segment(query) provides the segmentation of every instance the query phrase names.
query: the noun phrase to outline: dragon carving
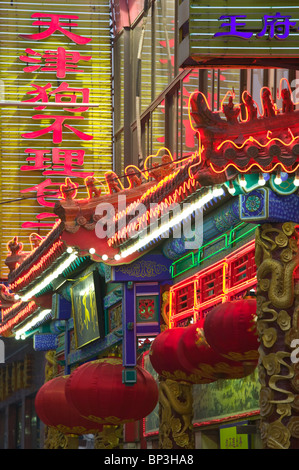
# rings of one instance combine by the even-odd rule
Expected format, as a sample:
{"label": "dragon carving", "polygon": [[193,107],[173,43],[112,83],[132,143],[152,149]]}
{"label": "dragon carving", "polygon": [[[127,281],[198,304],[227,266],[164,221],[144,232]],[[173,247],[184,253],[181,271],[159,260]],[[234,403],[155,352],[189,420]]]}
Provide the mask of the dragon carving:
{"label": "dragon carving", "polygon": [[285,449],[299,448],[299,404],[298,395],[299,389],[298,372],[298,365],[291,362],[291,341],[299,336],[299,291],[299,287],[296,270],[299,263],[298,244],[298,234],[295,223],[287,222],[283,224],[263,224],[256,231],[257,296],[257,329],[260,341],[260,352],[259,376],[261,387],[260,395],[261,435],[264,448]]}
{"label": "dragon carving", "polygon": [[192,422],[193,412],[192,386],[188,384],[184,384],[168,379],[160,381],[159,390],[160,416],[159,444],[160,448],[167,449],[175,448],[179,449],[181,448],[190,449],[194,448],[194,438]]}

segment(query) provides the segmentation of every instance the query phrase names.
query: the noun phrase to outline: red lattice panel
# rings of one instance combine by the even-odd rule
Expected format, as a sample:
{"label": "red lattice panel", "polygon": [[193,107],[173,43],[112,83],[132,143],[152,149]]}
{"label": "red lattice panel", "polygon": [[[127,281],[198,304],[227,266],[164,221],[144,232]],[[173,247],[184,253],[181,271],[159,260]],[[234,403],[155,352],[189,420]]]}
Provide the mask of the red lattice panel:
{"label": "red lattice panel", "polygon": [[205,316],[209,314],[209,312],[215,308],[215,307],[221,303],[222,303],[222,299],[215,301],[215,303],[212,303],[199,311],[197,316],[197,320],[205,318]]}
{"label": "red lattice panel", "polygon": [[203,303],[214,298],[219,296],[219,295],[223,294],[223,267],[222,265],[214,271],[203,274],[199,279],[199,295],[198,299],[199,303]]}
{"label": "red lattice panel", "polygon": [[230,263],[229,272],[230,272],[229,283],[229,289],[237,286],[240,284],[255,278],[256,274],[255,253],[254,248],[249,251],[241,255],[237,258],[232,260]]}
{"label": "red lattice panel", "polygon": [[175,315],[181,314],[182,313],[190,309],[193,309],[194,303],[194,283],[192,280],[192,282],[182,287],[175,291]]}

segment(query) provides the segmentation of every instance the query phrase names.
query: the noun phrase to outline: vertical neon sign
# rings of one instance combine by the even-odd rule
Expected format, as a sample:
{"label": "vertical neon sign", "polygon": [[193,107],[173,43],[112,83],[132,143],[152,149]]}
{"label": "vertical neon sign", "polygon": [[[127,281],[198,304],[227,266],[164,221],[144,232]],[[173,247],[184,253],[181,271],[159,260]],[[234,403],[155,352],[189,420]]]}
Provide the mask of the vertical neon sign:
{"label": "vertical neon sign", "polygon": [[[90,88],[71,87],[67,81],[62,81],[69,73],[84,73],[84,65],[90,62],[92,57],[73,50],[68,50],[60,45],[56,49],[39,52],[29,48],[25,49],[26,54],[19,56],[20,61],[27,63],[23,71],[30,74],[51,72],[55,73],[56,88],[50,81],[44,85],[31,83],[31,89],[25,93],[30,97],[23,103],[32,103],[32,108],[39,113],[32,116],[32,120],[40,122],[47,121],[47,126],[36,131],[22,133],[21,137],[30,141],[51,134],[54,147],[42,148],[34,148],[33,145],[25,150],[27,163],[20,167],[21,172],[38,171],[47,178],[39,184],[20,190],[23,194],[35,192],[38,204],[46,208],[52,208],[56,205],[53,199],[61,197],[60,186],[66,177],[83,178],[94,175],[94,172],[87,172],[83,170],[85,151],[81,148],[62,148],[65,133],[70,132],[78,139],[85,141],[93,140],[93,136],[82,131],[79,127],[83,122],[85,118],[82,114],[88,111],[90,106],[89,100]],[[37,12],[30,16],[38,19],[33,22],[33,26],[38,26],[39,30],[36,34],[20,35],[23,39],[34,41],[42,41],[54,35],[63,35],[79,46],[87,44],[93,39],[84,37],[74,32],[79,24],[73,21],[78,19],[78,15],[64,14],[57,14]],[[37,215],[37,222],[30,221],[23,223],[22,228],[52,227],[55,222],[45,220],[54,217],[53,212],[43,212]],[[59,114],[40,113],[42,111],[47,110],[47,106],[59,108]],[[59,183],[52,181],[51,176],[63,176],[63,181]],[[41,31],[41,27],[45,27],[45,30]]]}

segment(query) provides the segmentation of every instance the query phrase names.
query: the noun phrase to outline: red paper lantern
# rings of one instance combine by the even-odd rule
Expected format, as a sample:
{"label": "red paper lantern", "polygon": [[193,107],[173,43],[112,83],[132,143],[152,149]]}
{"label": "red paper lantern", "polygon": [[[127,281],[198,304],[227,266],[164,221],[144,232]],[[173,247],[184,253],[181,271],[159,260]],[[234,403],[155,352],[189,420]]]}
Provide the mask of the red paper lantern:
{"label": "red paper lantern", "polygon": [[162,332],[156,337],[151,346],[149,354],[150,360],[153,367],[160,376],[174,380],[190,381],[187,376],[190,375],[180,362],[177,353],[178,343],[185,329],[181,327],[171,329],[167,329]]}
{"label": "red paper lantern", "polygon": [[226,358],[236,361],[241,361],[248,364],[256,365],[259,357],[258,350],[259,345],[258,338],[256,331],[256,299],[243,299],[241,300],[227,302],[220,304],[207,314],[204,325],[204,334],[206,339],[210,346]]}
{"label": "red paper lantern", "polygon": [[115,358],[106,358],[86,363],[78,367],[70,376],[67,382],[66,389],[66,397],[77,409],[81,415],[98,423],[107,424],[122,424],[142,419],[153,411],[158,401],[158,387],[152,375],[140,366],[136,366],[137,378],[137,382],[132,385],[125,385],[122,381],[122,375],[123,367],[121,359]]}
{"label": "red paper lantern", "polygon": [[45,383],[39,390],[35,399],[35,405],[36,413],[44,424],[54,428],[65,434],[73,434],[78,435],[91,433],[92,434],[102,431],[103,427],[102,425],[95,423],[81,416],[76,408],[66,399],[65,388],[69,376],[60,376]]}
{"label": "red paper lantern", "polygon": [[178,354],[182,363],[184,363],[186,369],[189,369],[189,372],[195,374],[198,378],[196,383],[209,383],[221,378],[222,379],[227,379],[240,378],[245,376],[252,372],[253,369],[244,368],[243,362],[235,362],[226,358],[208,344],[204,334],[204,319],[200,319],[197,323],[192,324],[185,328],[178,345]]}

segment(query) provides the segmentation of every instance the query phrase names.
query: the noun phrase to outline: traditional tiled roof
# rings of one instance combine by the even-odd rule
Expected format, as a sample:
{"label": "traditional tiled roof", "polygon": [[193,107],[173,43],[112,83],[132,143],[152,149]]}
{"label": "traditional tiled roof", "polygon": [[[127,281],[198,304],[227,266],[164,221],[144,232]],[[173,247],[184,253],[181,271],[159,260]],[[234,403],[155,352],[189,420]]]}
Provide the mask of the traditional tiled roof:
{"label": "traditional tiled roof", "polygon": [[7,309],[2,310],[2,321],[0,325],[0,336],[7,336],[11,334],[11,330],[18,324],[25,320],[28,317],[38,310],[38,305],[33,301],[28,302],[17,301],[14,306]]}
{"label": "traditional tiled roof", "polygon": [[46,269],[52,265],[52,263],[64,253],[66,248],[65,245],[61,239],[61,234],[63,230],[63,226],[59,221],[45,238],[41,242],[39,246],[32,251],[22,260],[21,264],[9,274],[8,281],[11,289],[16,292],[25,287],[34,279],[40,276]]}
{"label": "traditional tiled roof", "polygon": [[[158,204],[159,210],[158,218],[163,214],[165,209],[173,202],[181,203],[189,199],[199,191],[207,192],[209,187],[224,181],[224,176],[220,176],[217,181],[208,168],[202,165],[199,156],[194,155],[178,165],[173,164],[168,174],[163,173],[155,173],[154,181],[148,178],[142,184],[140,179],[138,184],[127,189],[121,188],[108,194],[101,195],[98,191],[93,197],[85,199],[75,199],[75,194],[68,195],[57,203],[54,211],[59,216],[60,220],[38,246],[29,253],[20,257],[20,264],[10,272],[8,279],[10,291],[21,294],[22,300],[15,303],[4,315],[0,327],[0,335],[7,332],[34,312],[38,307],[34,297],[29,298],[27,294],[32,292],[37,284],[45,278],[47,274],[55,271],[56,266],[62,263],[67,256],[68,243],[72,244],[72,236],[78,241],[77,234],[82,229],[90,233],[94,232],[98,219],[96,211],[99,204],[103,202],[112,204],[115,208],[116,235],[114,239],[104,240],[104,246],[113,245],[117,248],[120,244],[118,227],[125,217],[125,230],[129,233],[131,221],[128,217],[129,210],[141,203],[150,211],[152,204]],[[125,196],[126,209],[119,210],[118,202],[120,196]],[[67,243],[64,236],[65,232],[69,234]],[[120,241],[126,243],[127,235]],[[79,235],[80,240],[87,237]]]}

